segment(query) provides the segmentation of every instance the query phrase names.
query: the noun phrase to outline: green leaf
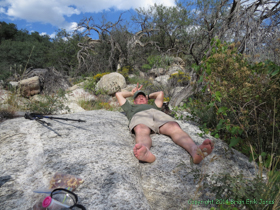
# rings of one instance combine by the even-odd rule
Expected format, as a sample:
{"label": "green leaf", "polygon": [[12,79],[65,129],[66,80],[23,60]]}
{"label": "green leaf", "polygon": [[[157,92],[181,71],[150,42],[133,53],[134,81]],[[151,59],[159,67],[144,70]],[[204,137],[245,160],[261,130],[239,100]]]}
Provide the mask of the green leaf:
{"label": "green leaf", "polygon": [[229,109],[226,107],[221,107],[218,109],[218,113],[222,113],[221,112],[223,113],[227,111]]}
{"label": "green leaf", "polygon": [[278,69],[272,73],[271,76],[274,76],[279,73],[279,69]]}
{"label": "green leaf", "polygon": [[214,138],[215,136],[215,138],[219,138],[219,134],[215,134]]}
{"label": "green leaf", "polygon": [[233,128],[232,126],[231,133],[232,134],[234,134],[232,135],[236,134],[238,127],[234,126]]}
{"label": "green leaf", "polygon": [[203,80],[203,75],[201,75],[199,80],[198,83],[201,83]]}
{"label": "green leaf", "polygon": [[221,101],[220,96],[221,98],[221,93],[218,91],[215,92],[215,97],[220,103]]}
{"label": "green leaf", "polygon": [[243,130],[242,129],[238,129],[238,133],[241,135],[243,132]]}
{"label": "green leaf", "polygon": [[217,127],[217,128],[219,131],[222,127],[225,120],[223,119],[221,119],[218,124]]}
{"label": "green leaf", "polygon": [[212,49],[213,54],[214,53],[216,53],[216,48],[214,46]]}
{"label": "green leaf", "polygon": [[264,152],[262,152],[261,155],[263,157],[265,157],[267,154]]}
{"label": "green leaf", "polygon": [[229,146],[230,148],[238,144],[241,139],[242,138],[236,137],[232,137],[230,141],[230,145]]}
{"label": "green leaf", "polygon": [[208,62],[206,65],[207,69],[206,67],[206,72],[209,76],[211,74],[211,70],[210,65]]}
{"label": "green leaf", "polygon": [[213,107],[215,103],[213,102],[212,102],[208,105],[211,107]]}

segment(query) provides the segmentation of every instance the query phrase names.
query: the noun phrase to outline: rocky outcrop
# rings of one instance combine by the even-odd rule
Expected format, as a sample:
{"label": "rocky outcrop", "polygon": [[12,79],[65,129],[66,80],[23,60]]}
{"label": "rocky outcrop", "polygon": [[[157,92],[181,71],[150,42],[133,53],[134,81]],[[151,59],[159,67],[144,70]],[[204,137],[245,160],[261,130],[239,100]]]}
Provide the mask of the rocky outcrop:
{"label": "rocky outcrop", "polygon": [[[60,172],[75,175],[84,179],[84,183],[75,191],[79,197],[79,203],[83,204],[88,210],[113,209],[135,209],[146,210],[153,209],[170,210],[190,209],[189,199],[198,200],[213,199],[213,195],[205,189],[198,194],[195,193],[198,186],[195,180],[193,170],[210,175],[225,172],[233,174],[243,173],[247,176],[251,176],[254,171],[254,167],[245,156],[234,150],[229,150],[227,145],[216,138],[215,151],[199,165],[191,165],[190,156],[185,150],[173,143],[169,137],[156,134],[152,135],[153,145],[151,151],[158,157],[153,164],[140,163],[134,156],[132,150],[135,144],[134,137],[130,134],[127,126],[128,120],[122,113],[98,110],[58,116],[63,117],[86,120],[85,124],[72,121],[53,120],[45,119],[52,124],[49,128],[33,121],[22,118],[7,120],[0,124],[0,151],[1,157],[0,174],[0,209],[30,209],[43,195],[32,192],[36,189],[49,186],[49,181],[56,172]],[[190,122],[177,121],[181,126],[193,139],[198,145],[205,139],[198,136],[199,129]],[[210,209],[211,205],[194,205],[192,209]],[[211,182],[210,178],[204,181]]]}
{"label": "rocky outcrop", "polygon": [[26,71],[21,78],[26,79],[37,76],[39,77],[40,85],[43,93],[48,94],[50,94],[55,93],[61,89],[64,90],[65,90],[72,86],[71,85],[67,79],[59,72],[52,67],[53,68],[39,69],[41,68],[36,69],[30,68],[26,70]]}

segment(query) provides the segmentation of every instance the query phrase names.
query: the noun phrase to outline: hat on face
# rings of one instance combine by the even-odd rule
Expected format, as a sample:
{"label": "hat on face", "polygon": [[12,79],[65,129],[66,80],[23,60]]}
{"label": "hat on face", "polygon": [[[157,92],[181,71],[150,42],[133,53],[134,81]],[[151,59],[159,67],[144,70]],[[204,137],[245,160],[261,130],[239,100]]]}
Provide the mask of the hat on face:
{"label": "hat on face", "polygon": [[133,97],[134,100],[139,94],[140,94],[144,95],[146,98],[146,94],[142,91],[139,91],[135,92],[135,93]]}

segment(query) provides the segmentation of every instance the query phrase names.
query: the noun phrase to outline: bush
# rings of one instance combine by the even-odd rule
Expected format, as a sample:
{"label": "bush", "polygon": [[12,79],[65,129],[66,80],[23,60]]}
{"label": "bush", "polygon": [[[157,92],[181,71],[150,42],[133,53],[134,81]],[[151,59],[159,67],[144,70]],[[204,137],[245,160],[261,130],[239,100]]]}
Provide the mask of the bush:
{"label": "bush", "polygon": [[249,64],[245,55],[239,54],[234,43],[230,44],[225,43],[223,44],[218,40],[213,40],[212,44],[213,48],[210,57],[204,58],[201,65],[194,67],[201,76],[199,82],[203,81],[207,83],[202,92],[196,95],[196,100],[189,100],[188,107],[192,110],[192,114],[200,118],[201,129],[206,133],[210,132],[214,137],[224,139],[232,146],[250,156],[249,144],[253,145],[254,155],[261,154],[269,160],[269,153],[274,153],[279,145],[280,131],[279,133],[280,119],[280,114],[276,111],[280,109],[280,74],[278,66],[270,62],[255,64]]}
{"label": "bush", "polygon": [[93,79],[96,81],[94,82],[98,82],[103,76],[111,73],[112,72],[104,72],[106,73],[102,73],[96,74],[94,77],[93,75]]}
{"label": "bush", "polygon": [[164,68],[171,65],[172,61],[173,61],[173,57],[166,56],[154,55],[150,55],[147,59],[148,63],[143,65],[142,64],[142,69],[147,70],[149,70],[156,67],[160,67]]}
{"label": "bush", "polygon": [[60,111],[65,109],[69,111],[70,111],[69,107],[64,104],[67,99],[66,99],[65,95],[65,91],[61,90],[56,94],[48,95],[38,95],[39,99],[40,100],[36,100],[30,101],[26,104],[26,109],[30,112],[34,112],[42,114],[55,114]]}
{"label": "bush", "polygon": [[[204,182],[202,187],[208,189],[215,194],[216,199],[225,201],[227,203],[225,206],[221,204],[219,209],[230,209],[234,208],[239,209],[250,209],[254,210],[263,209],[280,209],[280,172],[276,170],[275,171],[276,167],[266,172],[267,179],[263,178],[262,164],[260,164],[258,172],[254,177],[246,177],[242,174],[235,176],[228,174],[217,175],[214,177],[212,177],[212,182]],[[279,161],[279,157],[277,161],[276,166]]]}
{"label": "bush", "polygon": [[85,81],[85,82],[83,86],[84,89],[89,92],[95,94],[97,94],[95,90],[96,85],[99,80],[105,75],[109,74],[111,72],[106,72],[104,73],[99,73],[92,77],[91,77]]}
{"label": "bush", "polygon": [[123,75],[127,82],[129,80],[128,76],[130,76],[128,75],[134,73],[134,69],[130,66],[126,66],[122,67],[119,71],[119,73]]}
{"label": "bush", "polygon": [[178,73],[175,73],[171,74],[170,79],[169,77],[169,82],[171,85],[172,86],[184,86],[188,85],[188,84],[190,80],[191,79],[189,74],[179,70]]}

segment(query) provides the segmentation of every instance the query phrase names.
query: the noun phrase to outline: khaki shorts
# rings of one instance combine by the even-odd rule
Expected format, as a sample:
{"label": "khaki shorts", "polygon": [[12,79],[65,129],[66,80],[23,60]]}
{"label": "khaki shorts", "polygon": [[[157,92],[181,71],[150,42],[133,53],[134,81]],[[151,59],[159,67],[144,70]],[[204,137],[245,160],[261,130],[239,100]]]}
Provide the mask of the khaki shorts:
{"label": "khaki shorts", "polygon": [[147,109],[149,110],[142,111],[135,114],[132,118],[129,125],[129,130],[133,133],[134,133],[133,129],[136,125],[141,124],[143,124],[147,126],[155,133],[159,133],[159,127],[160,127],[166,123],[171,121],[175,121],[172,117],[168,115],[161,111],[154,109]]}

